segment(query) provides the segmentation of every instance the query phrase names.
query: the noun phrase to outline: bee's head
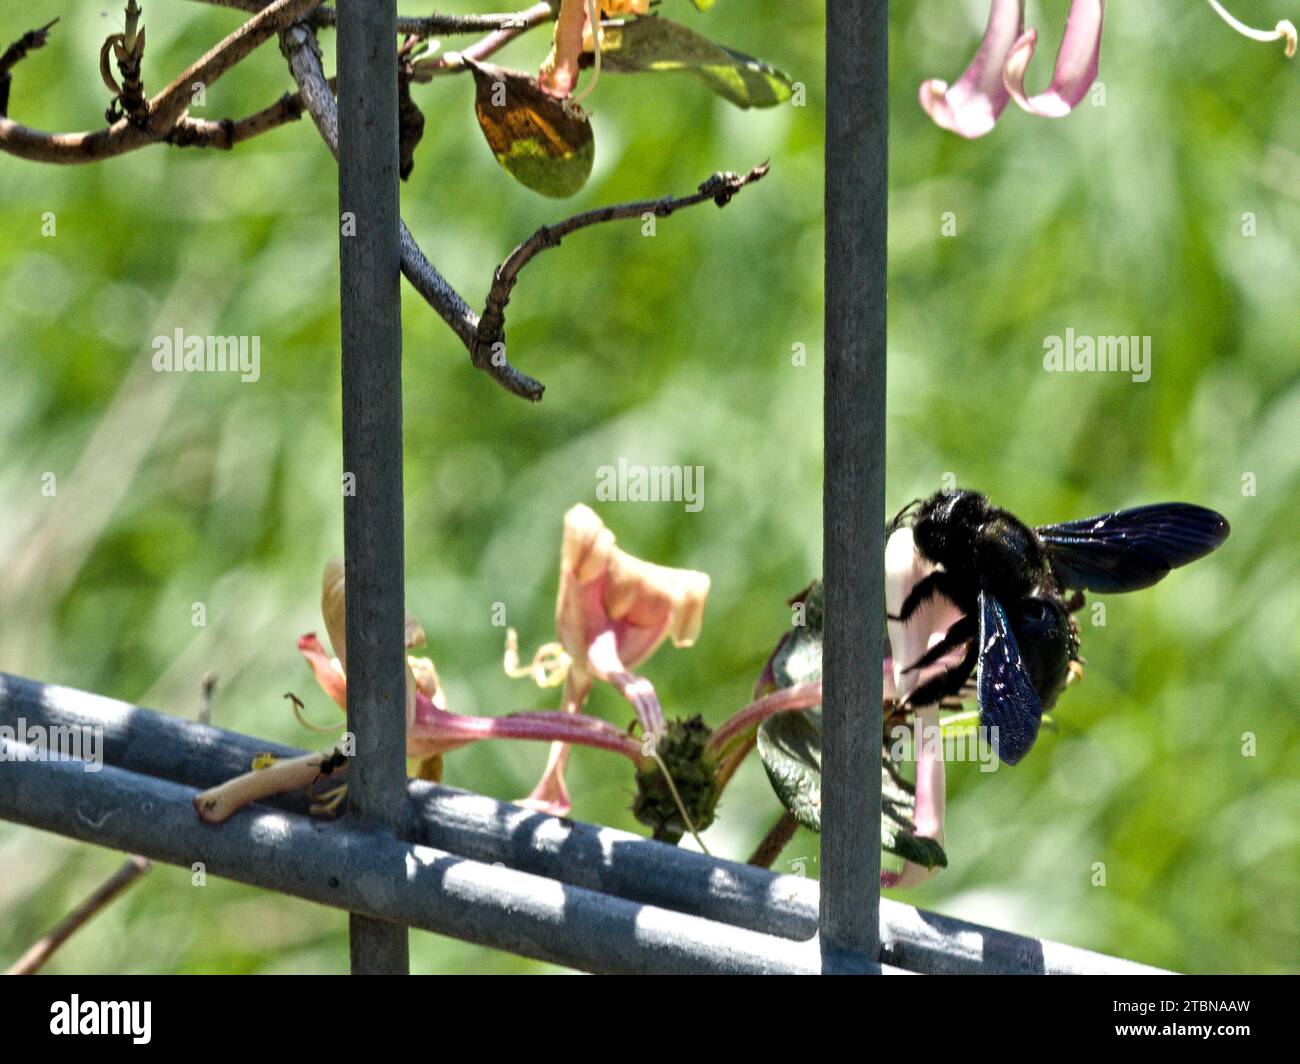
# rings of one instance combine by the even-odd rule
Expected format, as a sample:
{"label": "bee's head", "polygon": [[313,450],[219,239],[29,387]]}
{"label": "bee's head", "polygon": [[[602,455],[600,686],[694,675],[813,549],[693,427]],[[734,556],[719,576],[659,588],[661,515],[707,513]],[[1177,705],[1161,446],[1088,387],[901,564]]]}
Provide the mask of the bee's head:
{"label": "bee's head", "polygon": [[991,508],[985,496],[977,492],[958,489],[937,493],[924,502],[916,512],[913,528],[917,548],[930,559],[943,562],[953,558],[970,556],[979,532],[991,517]]}

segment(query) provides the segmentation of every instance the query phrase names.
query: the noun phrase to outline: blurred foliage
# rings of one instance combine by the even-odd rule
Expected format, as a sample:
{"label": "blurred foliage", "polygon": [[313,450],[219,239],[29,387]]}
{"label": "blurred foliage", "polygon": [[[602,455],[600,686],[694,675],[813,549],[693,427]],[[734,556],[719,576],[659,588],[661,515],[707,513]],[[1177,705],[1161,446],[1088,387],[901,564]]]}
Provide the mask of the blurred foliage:
{"label": "blurred foliage", "polygon": [[[1188,971],[1284,970],[1300,967],[1300,724],[1293,684],[1300,630],[1300,446],[1295,287],[1300,271],[1300,80],[1277,48],[1239,39],[1201,4],[1112,4],[1100,70],[1106,98],[1056,122],[1009,111],[987,139],[966,143],[931,126],[914,100],[924,76],[957,77],[976,48],[987,4],[929,0],[893,6],[889,506],[932,492],[946,471],[1034,523],[1176,498],[1219,508],[1235,528],[1226,548],[1148,592],[1106,600],[1108,625],[1083,631],[1087,678],[1057,706],[1058,726],[1020,767],[982,777],[974,765],[952,765],[946,871],[906,900],[983,922]],[[772,175],[721,212],[705,206],[660,222],[652,239],[631,222],[578,233],[527,271],[510,305],[511,357],[549,386],[543,403],[529,407],[472,369],[460,344],[408,287],[404,293],[408,604],[424,626],[453,709],[484,712],[553,707],[553,694],[504,677],[491,604],[503,601],[526,649],[551,639],[562,511],[587,500],[636,556],[710,572],[714,588],[698,646],[663,650],[646,666],[670,712],[718,723],[741,704],[790,616],[783,602],[820,569],[822,16],[813,0],[717,4],[704,16],[685,0],[664,0],[664,11],[727,45],[770,61],[807,86],[807,106],[740,112],[688,76],[608,77],[588,101],[597,137],[593,180],[565,205],[528,193],[494,163],[474,122],[472,80],[446,77],[414,90],[430,121],[402,205],[413,233],[472,304],[480,302],[496,263],[537,225],[602,202],[688,191],[711,172],[772,160]],[[335,166],[305,119],[226,153],[156,148],[92,166],[57,168],[0,157],[0,553],[0,669],[192,715],[206,669],[218,671],[215,724],[308,746],[280,695],[293,687],[318,719],[333,712],[294,649],[298,634],[317,628],[319,570],[341,547]],[[51,971],[345,971],[343,915],[222,881],[194,890],[185,871],[159,868],[62,949]],[[100,41],[119,28],[100,3],[37,1],[2,16],[4,40],[60,14],[50,45],[17,68],[10,114],[43,129],[96,128],[108,100],[94,69]],[[13,958],[118,865],[119,855],[0,824],[0,958]],[[151,0],[144,79],[153,91],[238,23],[237,12]],[[261,336],[260,381],[152,372],[151,337],[175,331]],[[1080,334],[1151,334],[1153,378],[1043,373],[1042,339],[1072,327]],[[705,466],[706,507],[595,503],[596,469],[618,461]],[[546,757],[540,747],[492,744],[448,756],[446,782],[510,799],[527,793]],[[781,811],[754,757],[724,794],[710,849],[742,858]],[[571,761],[576,817],[635,830],[623,760],[583,749]],[[291,84],[273,43],[209,92],[203,117],[240,115],[269,104]],[[520,959],[416,933],[415,971],[546,971]],[[1046,42],[1030,81],[1043,84],[1067,5],[1041,0],[1028,13]],[[501,62],[532,69],[547,51],[544,31],[511,45]],[[817,838],[801,831],[777,866],[816,868]],[[628,714],[611,690],[597,690],[592,710],[622,721]],[[42,496],[42,473],[58,475],[58,497]],[[206,603],[207,627],[191,626],[192,603]],[[1278,0],[1256,22],[1295,14]],[[41,236],[43,212],[57,216],[57,237]]]}

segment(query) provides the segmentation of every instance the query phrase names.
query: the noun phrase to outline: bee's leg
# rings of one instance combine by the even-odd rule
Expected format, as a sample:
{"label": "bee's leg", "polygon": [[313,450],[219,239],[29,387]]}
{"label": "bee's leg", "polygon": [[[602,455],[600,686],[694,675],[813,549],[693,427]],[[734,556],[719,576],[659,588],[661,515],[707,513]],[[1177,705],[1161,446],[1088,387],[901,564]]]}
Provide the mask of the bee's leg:
{"label": "bee's leg", "polygon": [[904,521],[912,512],[923,504],[926,500],[919,498],[913,500],[898,512],[888,524],[886,528],[886,532],[887,536],[901,527]]}
{"label": "bee's leg", "polygon": [[888,617],[892,620],[906,622],[925,600],[939,592],[956,602],[956,590],[950,573],[944,570],[935,570],[916,583],[902,604],[898,615]]}
{"label": "bee's leg", "polygon": [[922,684],[915,689],[903,700],[902,707],[908,709],[938,703],[947,697],[959,695],[977,665],[980,646],[978,639],[972,639],[962,662],[938,676]]}
{"label": "bee's leg", "polygon": [[942,639],[931,647],[914,663],[906,667],[903,672],[911,672],[933,664],[949,653],[976,637],[978,633],[978,626],[974,619],[968,615],[964,615],[948,629]]}

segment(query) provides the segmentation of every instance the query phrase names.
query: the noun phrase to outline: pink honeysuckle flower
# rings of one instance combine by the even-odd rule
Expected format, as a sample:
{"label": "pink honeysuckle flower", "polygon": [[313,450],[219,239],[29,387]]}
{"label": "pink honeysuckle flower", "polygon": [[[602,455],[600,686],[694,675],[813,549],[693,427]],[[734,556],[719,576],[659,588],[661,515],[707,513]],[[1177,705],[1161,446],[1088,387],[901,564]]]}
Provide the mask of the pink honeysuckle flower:
{"label": "pink honeysuckle flower", "polygon": [[1021,0],[994,0],[983,40],[974,58],[955,84],[951,86],[939,79],[930,79],[922,83],[920,90],[920,105],[939,126],[968,138],[977,138],[991,131],[1011,96],[1004,84],[1002,71],[1007,55],[1022,35],[1023,13]]}
{"label": "pink honeysuckle flower", "polygon": [[[549,742],[560,741],[578,743],[623,754],[639,766],[644,761],[640,742],[609,723],[577,713],[528,712],[496,717],[474,717],[450,712],[434,663],[429,658],[407,655],[407,755],[416,759],[444,753],[483,739],[518,739]],[[333,650],[333,656],[313,633],[300,637],[298,645],[323,690],[344,710],[347,704],[344,580],[343,563],[336,560],[327,564],[322,581],[322,613]],[[424,644],[425,632],[408,612],[406,623],[407,648]]]}
{"label": "pink honeysuckle flower", "polygon": [[[588,506],[577,504],[565,514],[556,625],[563,656],[557,667],[563,676],[562,711],[574,714],[583,706],[595,678],[612,684],[633,707],[644,736],[656,738],[664,731],[663,711],[652,683],[630,671],[645,661],[669,636],[677,647],[689,647],[699,635],[710,579],[702,572],[664,567],[635,558],[616,546],[614,535]],[[564,744],[553,745],[542,779],[522,804],[564,816],[571,807],[562,777],[569,750]]]}
{"label": "pink honeysuckle flower", "polygon": [[1050,86],[1045,92],[1030,96],[1026,92],[1024,82],[1026,71],[1037,45],[1037,31],[1031,28],[1017,40],[1004,60],[1003,75],[1005,88],[1024,111],[1043,117],[1062,117],[1070,113],[1084,97],[1095,80],[1098,71],[1105,0],[1073,0]]}
{"label": "pink honeysuckle flower", "polygon": [[984,37],[972,62],[953,86],[935,78],[922,83],[919,102],[938,125],[967,138],[978,138],[990,132],[1011,98],[1030,113],[1046,117],[1059,117],[1067,114],[1081,101],[1097,76],[1105,0],[1072,0],[1052,82],[1046,92],[1029,97],[1024,89],[1024,76],[1037,44],[1037,30],[1023,31],[1023,0],[993,0]]}
{"label": "pink honeysuckle flower", "polygon": [[[922,601],[905,623],[896,619],[911,590],[937,567],[917,550],[909,527],[894,531],[886,542],[885,583],[888,634],[891,651],[887,664],[893,676],[886,676],[886,698],[892,690],[902,704],[910,704],[910,697],[925,684],[960,665],[968,649],[964,643],[921,669],[910,667],[944,638],[951,626],[963,616],[962,611],[943,595],[937,593]],[[946,784],[938,704],[913,705],[917,742],[914,754],[916,764],[914,830],[916,837],[932,838],[943,846]],[[881,873],[881,886],[905,888],[919,884],[939,870],[905,861],[901,871]]]}
{"label": "pink honeysuckle flower", "polygon": [[[1025,75],[1038,43],[1036,29],[1023,30],[1023,0],[992,0],[986,31],[976,55],[958,81],[951,86],[942,80],[930,79],[921,84],[919,94],[921,106],[937,125],[970,139],[989,134],[1008,102],[1014,100],[1023,110],[1041,117],[1064,117],[1081,102],[1097,77],[1106,0],[1072,0],[1051,83],[1043,93],[1031,94],[1025,88]],[[1296,54],[1297,30],[1289,20],[1279,21],[1273,30],[1255,30],[1234,18],[1218,0],[1207,0],[1213,10],[1236,31],[1257,41],[1283,41],[1288,59]]]}

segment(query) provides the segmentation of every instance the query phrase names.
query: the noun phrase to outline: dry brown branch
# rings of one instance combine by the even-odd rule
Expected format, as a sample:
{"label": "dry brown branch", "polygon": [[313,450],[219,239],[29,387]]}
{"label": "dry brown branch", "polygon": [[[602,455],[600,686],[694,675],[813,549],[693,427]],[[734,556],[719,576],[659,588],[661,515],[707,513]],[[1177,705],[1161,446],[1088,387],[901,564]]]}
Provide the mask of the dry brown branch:
{"label": "dry brown branch", "polygon": [[[546,14],[533,25],[554,19],[559,6],[559,0],[545,0],[522,12],[468,15],[434,14],[425,17],[397,16],[397,34],[413,34],[419,36],[469,34],[490,31],[516,29],[539,8],[546,8]],[[208,4],[256,13],[266,7],[270,0],[199,0]],[[337,21],[337,14],[334,8],[322,6],[310,13],[309,21],[312,26],[334,26]]]}
{"label": "dry brown branch", "polygon": [[413,64],[412,81],[425,82],[439,75],[468,71],[473,62],[481,62],[527,31],[554,20],[557,4],[544,0],[519,13],[517,24],[497,30],[462,51],[447,52],[440,56],[418,61]]}
{"label": "dry brown branch", "polygon": [[151,868],[151,862],[145,858],[134,855],[79,906],[36,943],[6,971],[7,975],[31,975],[40,970],[58,948],[91,919]]}
{"label": "dry brown branch", "polygon": [[[475,358],[475,340],[478,335],[478,318],[456,291],[422,253],[406,225],[401,223],[401,269],[406,278],[463,341],[477,365],[513,393],[534,402],[542,397],[543,385],[517,370],[503,358],[493,358],[490,351],[486,359]],[[281,45],[306,107],[331,153],[338,158],[338,119],[337,106],[321,66],[319,49],[312,28],[300,23],[283,32]]]}
{"label": "dry brown branch", "polygon": [[796,834],[799,824],[796,818],[788,811],[784,811],[755,849],[747,861],[749,865],[770,869],[780,854]]}
{"label": "dry brown branch", "polygon": [[276,0],[218,44],[148,102],[148,119],[140,126],[124,118],[101,130],[73,133],[52,133],[34,129],[0,116],[0,150],[33,161],[68,164],[89,162],[118,155],[166,139],[184,116],[196,85],[208,87],[272,36],[280,32],[313,6],[318,0]]}
{"label": "dry brown branch", "polygon": [[680,209],[711,200],[723,208],[742,187],[762,179],[768,172],[770,166],[765,162],[743,175],[733,173],[716,173],[699,185],[695,193],[680,197],[668,197],[610,205],[584,212],[552,225],[543,226],[517,247],[496,271],[477,332],[476,345],[489,348],[504,336],[504,310],[522,269],[541,251],[559,246],[565,236],[589,226],[622,219],[669,216]]}
{"label": "dry brown branch", "polygon": [[11,82],[10,70],[31,51],[43,47],[48,38],[49,31],[60,20],[56,18],[42,27],[29,31],[8,47],[0,58],[0,117],[6,116]]}
{"label": "dry brown branch", "polygon": [[[504,310],[523,267],[544,249],[557,246],[566,235],[598,223],[653,214],[663,218],[682,208],[710,200],[723,207],[740,189],[764,176],[768,169],[766,163],[742,175],[731,173],[713,175],[688,196],[664,198],[612,205],[585,212],[553,225],[543,227],[516,248],[495,273],[483,316],[481,320],[424,255],[404,222],[401,229],[401,262],[403,274],[454,331],[468,349],[472,362],[512,393],[533,402],[541,399],[545,386],[513,366],[505,355]],[[300,22],[282,34],[282,47],[306,105],[330,151],[338,157],[338,119],[336,102],[326,83],[313,30]]]}
{"label": "dry brown branch", "polygon": [[[317,7],[314,0],[219,0],[220,5],[257,13],[145,105],[136,99],[129,115],[101,131],[70,134],[46,133],[0,117],[0,150],[37,162],[76,163],[111,157],[155,142],[230,150],[235,145],[309,113],[333,155],[338,156],[338,115],[333,80],[325,78],[313,25],[334,18],[331,9]],[[472,363],[514,394],[534,402],[543,397],[543,384],[512,366],[505,353],[505,310],[522,269],[542,250],[559,245],[565,235],[598,223],[647,216],[666,217],[680,208],[711,200],[723,207],[740,189],[767,174],[766,163],[744,175],[716,173],[689,195],[609,205],[539,229],[511,253],[495,272],[481,319],[425,256],[404,222],[401,227],[401,268],[410,283],[451,328],[468,350]],[[208,86],[276,32],[299,91],[244,119],[215,121],[191,118],[186,112],[195,87]],[[463,53],[451,53],[427,64],[413,64],[411,77],[463,70],[520,34],[555,17],[555,2],[545,0],[510,16],[433,16],[425,25],[438,20],[473,29],[492,27],[494,32]],[[12,66],[28,50],[43,43],[48,27],[25,34],[0,60]]]}

